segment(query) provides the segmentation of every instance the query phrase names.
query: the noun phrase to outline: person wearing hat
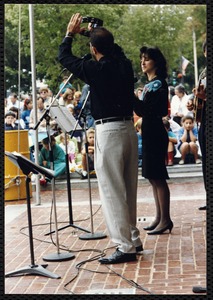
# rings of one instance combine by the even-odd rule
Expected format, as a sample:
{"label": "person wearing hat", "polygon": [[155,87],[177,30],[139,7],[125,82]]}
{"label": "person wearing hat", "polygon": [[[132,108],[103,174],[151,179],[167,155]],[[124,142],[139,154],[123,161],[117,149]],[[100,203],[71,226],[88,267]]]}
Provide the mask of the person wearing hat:
{"label": "person wearing hat", "polygon": [[14,112],[10,111],[8,111],[5,115],[5,120],[4,129],[7,130],[18,130],[18,126],[15,124],[16,118],[16,116]]}

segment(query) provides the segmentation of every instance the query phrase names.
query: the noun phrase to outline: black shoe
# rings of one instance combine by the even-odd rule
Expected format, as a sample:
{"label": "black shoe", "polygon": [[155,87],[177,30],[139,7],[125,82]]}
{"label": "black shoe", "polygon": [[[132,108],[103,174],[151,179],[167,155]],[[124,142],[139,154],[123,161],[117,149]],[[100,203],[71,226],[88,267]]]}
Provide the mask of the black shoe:
{"label": "black shoe", "polygon": [[144,227],[142,228],[145,230],[149,230],[147,231],[152,230],[156,228],[158,224],[154,225],[152,225]]}
{"label": "black shoe", "polygon": [[124,253],[120,251],[117,249],[115,253],[114,253],[110,256],[107,258],[100,258],[99,261],[102,264],[113,264],[122,263],[126,262],[135,261],[137,260],[136,255],[135,253]]}
{"label": "black shoe", "polygon": [[205,287],[196,286],[194,287],[193,287],[192,291],[195,293],[207,293],[207,288]]}
{"label": "black shoe", "polygon": [[171,221],[168,225],[163,228],[161,228],[161,229],[148,232],[147,234],[152,235],[162,234],[167,230],[169,230],[170,234],[171,233],[173,226],[173,222]]}
{"label": "black shoe", "polygon": [[200,210],[206,210],[207,208],[207,206],[203,206],[198,208]]}
{"label": "black shoe", "polygon": [[143,251],[143,246],[141,245],[136,247],[136,252],[140,252]]}

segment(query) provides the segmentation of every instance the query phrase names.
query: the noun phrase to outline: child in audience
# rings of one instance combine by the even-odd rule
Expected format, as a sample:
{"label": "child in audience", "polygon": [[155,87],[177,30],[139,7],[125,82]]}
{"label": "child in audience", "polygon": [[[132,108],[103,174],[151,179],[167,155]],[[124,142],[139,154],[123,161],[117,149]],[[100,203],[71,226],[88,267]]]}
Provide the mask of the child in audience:
{"label": "child in audience", "polygon": [[198,133],[197,129],[194,125],[194,119],[191,115],[187,115],[182,118],[181,123],[182,121],[182,126],[179,131],[178,138],[179,141],[178,146],[178,150],[180,151],[181,155],[181,159],[179,162],[180,165],[184,164],[185,162],[186,155],[190,153],[193,154],[196,165],[201,163],[201,161],[198,157],[198,146],[196,142],[198,138]]}
{"label": "child in audience", "polygon": [[15,125],[16,116],[14,112],[11,111],[7,111],[9,112],[6,112],[5,117],[4,129],[7,130],[18,130],[18,127],[16,123]]}
{"label": "child in audience", "polygon": [[60,135],[60,141],[59,146],[63,149],[65,154],[66,154],[66,148],[65,137],[66,135],[67,143],[67,152],[70,165],[71,163],[74,167],[75,163],[75,154],[76,150],[75,148],[75,144],[70,138],[68,134],[62,133]]}
{"label": "child in audience", "polygon": [[15,113],[15,125],[17,125],[17,127],[21,130],[25,129],[25,124],[23,120],[19,118],[19,109],[17,107],[13,106],[10,108],[10,112],[11,111]]}
{"label": "child in audience", "polygon": [[87,177],[87,166],[86,151],[86,147],[88,147],[88,161],[90,174],[94,174],[95,173],[94,168],[94,143],[95,133],[95,129],[91,127],[91,128],[88,129],[86,133],[87,135],[87,145],[84,146],[81,152],[82,156],[82,179],[88,178]]}
{"label": "child in audience", "polygon": [[176,155],[176,151],[175,144],[177,144],[177,138],[175,134],[176,133],[173,133],[170,127],[170,122],[164,118],[163,119],[163,123],[165,128],[168,133],[169,142],[168,145],[168,150],[166,160],[166,165],[171,166],[173,165],[174,157]]}

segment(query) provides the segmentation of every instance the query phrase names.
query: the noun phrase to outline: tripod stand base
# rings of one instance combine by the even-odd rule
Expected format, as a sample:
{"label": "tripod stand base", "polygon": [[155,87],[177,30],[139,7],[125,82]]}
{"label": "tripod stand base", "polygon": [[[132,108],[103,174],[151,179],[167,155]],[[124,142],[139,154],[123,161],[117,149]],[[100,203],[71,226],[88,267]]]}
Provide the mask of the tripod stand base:
{"label": "tripod stand base", "polygon": [[107,237],[105,234],[101,233],[90,233],[86,234],[79,236],[79,239],[84,240],[91,240],[102,239]]}
{"label": "tripod stand base", "polygon": [[14,275],[20,275],[29,274],[45,276],[50,278],[57,279],[61,278],[60,276],[49,271],[45,269],[43,269],[47,267],[47,263],[46,265],[30,265],[14,271],[10,272],[5,275],[5,277],[10,277]]}
{"label": "tripod stand base", "polygon": [[69,253],[52,253],[54,254],[50,254],[44,257],[43,258],[44,261],[48,261],[52,262],[57,261],[64,261],[73,259],[76,257],[73,254]]}
{"label": "tripod stand base", "polygon": [[[89,233],[91,232],[87,230],[73,224],[68,224],[70,225],[67,225],[63,227],[58,229],[58,231],[65,229],[69,227],[72,227]],[[54,231],[52,231],[48,233],[45,234],[44,236],[45,236],[55,233],[55,229]]]}

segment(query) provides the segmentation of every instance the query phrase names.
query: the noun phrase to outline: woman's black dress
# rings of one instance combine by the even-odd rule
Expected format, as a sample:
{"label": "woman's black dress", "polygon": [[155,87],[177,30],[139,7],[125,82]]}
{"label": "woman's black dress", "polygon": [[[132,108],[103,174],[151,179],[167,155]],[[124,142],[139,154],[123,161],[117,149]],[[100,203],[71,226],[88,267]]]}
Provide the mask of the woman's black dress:
{"label": "woman's black dress", "polygon": [[140,99],[135,99],[135,105],[134,110],[137,115],[142,117],[142,176],[148,179],[167,179],[169,178],[166,167],[165,160],[167,155],[168,143],[168,134],[164,126],[162,121],[162,117],[168,115],[168,86],[166,80],[155,77],[154,79],[146,84],[144,88]]}

